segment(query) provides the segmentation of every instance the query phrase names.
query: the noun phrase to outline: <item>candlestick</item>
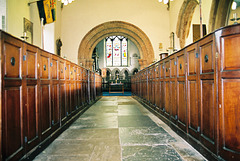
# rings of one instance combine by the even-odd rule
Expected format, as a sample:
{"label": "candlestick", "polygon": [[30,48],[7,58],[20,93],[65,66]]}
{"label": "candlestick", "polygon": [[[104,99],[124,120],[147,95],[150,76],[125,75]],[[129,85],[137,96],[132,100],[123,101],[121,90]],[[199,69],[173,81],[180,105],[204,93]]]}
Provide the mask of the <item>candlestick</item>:
{"label": "candlestick", "polygon": [[233,13],[233,18],[236,19],[237,17],[237,13]]}
{"label": "candlestick", "polygon": [[20,37],[25,41],[27,41],[28,37],[27,38],[27,33],[25,32],[23,32],[23,36]]}
{"label": "candlestick", "polygon": [[233,24],[237,24],[237,22],[240,18],[237,17],[237,13],[233,13],[233,18],[229,20],[232,21],[235,23]]}

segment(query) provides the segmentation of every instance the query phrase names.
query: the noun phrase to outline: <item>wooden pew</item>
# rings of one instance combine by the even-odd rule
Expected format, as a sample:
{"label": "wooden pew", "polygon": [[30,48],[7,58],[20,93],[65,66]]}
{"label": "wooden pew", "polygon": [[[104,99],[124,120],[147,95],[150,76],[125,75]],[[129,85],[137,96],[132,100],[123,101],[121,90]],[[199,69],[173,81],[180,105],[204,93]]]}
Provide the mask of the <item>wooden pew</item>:
{"label": "wooden pew", "polygon": [[[145,89],[145,92],[134,92],[134,94],[144,102],[149,104],[150,109],[173,129],[184,138],[210,160],[216,160],[220,159],[227,160],[240,160],[240,100],[240,25],[233,25],[219,29],[196,42],[187,46],[179,51],[159,61],[154,64],[160,70],[155,79],[155,98],[150,93],[153,79],[146,79],[144,75],[140,84]],[[152,65],[140,71],[132,77],[132,84],[136,83],[137,78],[142,76],[145,71],[151,71]],[[157,108],[153,107],[151,102],[155,99]],[[144,85],[146,81],[148,85]]]}
{"label": "wooden pew", "polygon": [[[95,73],[75,64],[56,55],[50,53],[16,38],[0,30],[0,47],[1,65],[0,69],[1,75],[0,96],[0,155],[0,160],[17,160],[31,158],[41,150],[55,138],[78,116],[89,107],[89,103],[94,103],[101,95],[101,76]],[[96,97],[95,93],[98,93]]]}

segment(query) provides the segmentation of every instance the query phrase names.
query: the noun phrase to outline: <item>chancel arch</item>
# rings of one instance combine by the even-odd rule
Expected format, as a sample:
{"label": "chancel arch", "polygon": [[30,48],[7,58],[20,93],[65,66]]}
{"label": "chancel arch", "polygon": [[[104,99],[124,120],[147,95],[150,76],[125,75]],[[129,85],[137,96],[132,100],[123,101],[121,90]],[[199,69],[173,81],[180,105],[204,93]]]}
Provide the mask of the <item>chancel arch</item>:
{"label": "chancel arch", "polygon": [[92,53],[95,47],[100,41],[108,36],[119,35],[126,37],[132,41],[137,47],[139,51],[140,57],[138,60],[141,69],[142,69],[154,61],[154,53],[152,45],[149,38],[148,37],[141,29],[134,25],[127,22],[119,21],[111,21],[99,25],[95,27],[86,34],[81,42],[79,46],[78,53],[78,63],[84,67],[91,69],[93,61],[92,57]]}

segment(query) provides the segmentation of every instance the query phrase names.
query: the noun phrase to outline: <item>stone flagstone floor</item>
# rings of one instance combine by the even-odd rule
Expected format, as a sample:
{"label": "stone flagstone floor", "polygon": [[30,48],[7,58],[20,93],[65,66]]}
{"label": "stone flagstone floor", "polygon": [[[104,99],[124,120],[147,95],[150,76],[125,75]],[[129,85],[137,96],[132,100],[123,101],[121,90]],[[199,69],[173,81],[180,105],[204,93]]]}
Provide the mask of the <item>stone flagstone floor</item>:
{"label": "stone flagstone floor", "polygon": [[183,160],[190,161],[200,161],[207,160],[174,132],[164,123],[152,114],[135,100],[131,97],[121,97],[103,97],[91,107],[64,132],[40,154],[35,159],[35,161],[114,161],[179,161]]}

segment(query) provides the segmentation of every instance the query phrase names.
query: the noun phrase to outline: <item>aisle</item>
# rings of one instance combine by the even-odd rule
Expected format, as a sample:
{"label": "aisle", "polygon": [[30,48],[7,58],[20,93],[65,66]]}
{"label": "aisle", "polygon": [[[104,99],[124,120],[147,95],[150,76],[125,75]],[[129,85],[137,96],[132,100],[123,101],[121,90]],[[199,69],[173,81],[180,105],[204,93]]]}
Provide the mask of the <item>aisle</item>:
{"label": "aisle", "polygon": [[77,120],[46,149],[39,155],[35,159],[35,161],[57,160],[62,161],[118,161],[148,161],[157,160],[161,161],[170,160],[204,160],[204,158],[188,144],[175,133],[165,124],[157,118],[131,97],[102,97],[97,103],[92,106]]}

